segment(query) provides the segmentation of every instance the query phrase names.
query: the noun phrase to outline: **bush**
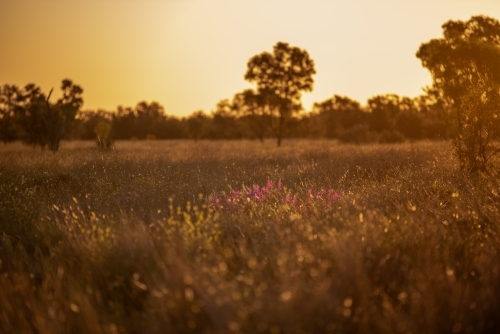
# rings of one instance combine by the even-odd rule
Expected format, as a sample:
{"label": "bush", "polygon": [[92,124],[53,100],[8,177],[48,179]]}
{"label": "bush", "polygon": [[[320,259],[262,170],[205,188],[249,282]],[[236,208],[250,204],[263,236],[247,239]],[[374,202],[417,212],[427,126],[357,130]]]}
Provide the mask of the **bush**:
{"label": "bush", "polygon": [[113,143],[113,141],[110,136],[111,130],[111,125],[110,121],[100,120],[97,124],[94,129],[94,131],[96,135],[97,136],[96,141],[98,147],[104,149],[108,149],[112,147]]}
{"label": "bush", "polygon": [[453,140],[453,145],[463,171],[473,174],[480,172],[487,172],[492,166],[491,161],[494,156],[500,152],[500,144],[493,141],[495,129],[497,125],[496,121],[498,117],[498,107],[500,104],[500,95],[496,86],[490,82],[488,76],[482,76],[475,85],[471,85],[467,87],[467,92],[459,101],[457,111],[458,134]]}

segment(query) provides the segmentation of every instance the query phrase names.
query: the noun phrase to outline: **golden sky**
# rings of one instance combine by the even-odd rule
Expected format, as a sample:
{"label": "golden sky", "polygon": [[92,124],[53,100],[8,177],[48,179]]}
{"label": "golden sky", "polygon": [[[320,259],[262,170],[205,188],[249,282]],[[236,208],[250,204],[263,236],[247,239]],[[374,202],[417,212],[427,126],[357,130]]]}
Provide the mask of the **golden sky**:
{"label": "golden sky", "polygon": [[275,42],[282,41],[306,49],[315,61],[317,71],[313,92],[304,95],[303,104],[308,111],[312,104],[329,98],[334,94],[346,95],[364,104],[369,97],[379,94],[393,93],[410,96],[420,95],[423,87],[430,84],[430,76],[414,55],[420,44],[441,36],[441,24],[450,19],[468,20],[472,15],[484,14],[500,20],[500,0],[252,0],[0,0],[0,84],[14,84],[21,86],[31,82],[38,84],[47,93],[51,87],[59,87],[62,79],[69,78],[84,88],[84,109],[115,109],[117,105],[134,106],[140,101],[157,101],[164,106],[167,114],[182,116],[201,109],[207,112],[213,109],[218,101],[252,86],[243,79],[248,59],[259,52],[271,51]]}

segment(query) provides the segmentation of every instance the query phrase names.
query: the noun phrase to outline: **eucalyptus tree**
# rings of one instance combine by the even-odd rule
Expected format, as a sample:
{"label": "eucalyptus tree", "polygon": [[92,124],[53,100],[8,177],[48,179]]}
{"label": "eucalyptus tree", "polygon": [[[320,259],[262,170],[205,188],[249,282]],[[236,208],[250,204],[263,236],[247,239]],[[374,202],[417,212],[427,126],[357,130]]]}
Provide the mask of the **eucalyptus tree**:
{"label": "eucalyptus tree", "polygon": [[257,92],[260,96],[262,103],[267,108],[267,114],[270,114],[269,121],[270,127],[277,139],[277,145],[280,146],[285,132],[288,120],[302,109],[301,100],[301,93],[305,91],[312,91],[313,87],[313,76],[316,72],[313,59],[309,55],[307,51],[283,42],[278,42],[273,48],[273,52],[264,52],[254,56],[248,61],[245,79],[257,84]]}
{"label": "eucalyptus tree", "polygon": [[61,140],[68,137],[76,126],[76,116],[80,109],[83,103],[82,95],[83,89],[68,79],[64,79],[61,84],[62,96],[54,103],[49,102],[53,91],[52,88],[47,96],[42,92],[40,88],[34,84],[29,84],[24,87],[20,93],[17,103],[16,108],[18,115],[18,120],[21,130],[21,140],[28,145],[46,147],[53,152],[57,152]]}
{"label": "eucalyptus tree", "polygon": [[486,170],[492,157],[500,152],[500,145],[493,140],[498,125],[500,102],[500,21],[484,16],[473,16],[467,21],[455,21],[451,20],[443,24],[443,37],[431,40],[421,45],[416,55],[421,61],[423,66],[429,70],[433,79],[433,88],[439,93],[442,98],[447,100],[455,116],[458,133],[454,141],[454,147],[461,164],[462,169],[472,173]]}

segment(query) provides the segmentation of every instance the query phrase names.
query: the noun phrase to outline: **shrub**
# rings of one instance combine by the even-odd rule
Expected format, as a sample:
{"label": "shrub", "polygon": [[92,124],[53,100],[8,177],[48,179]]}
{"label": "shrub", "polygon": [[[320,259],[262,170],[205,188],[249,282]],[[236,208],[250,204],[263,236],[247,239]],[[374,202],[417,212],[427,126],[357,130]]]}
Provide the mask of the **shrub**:
{"label": "shrub", "polygon": [[458,124],[458,134],[453,140],[453,144],[455,152],[459,160],[462,170],[473,174],[479,172],[486,172],[492,166],[491,161],[494,156],[500,152],[500,143],[493,141],[494,133],[498,116],[498,107],[500,104],[500,95],[497,86],[493,85],[488,76],[482,76],[475,85],[470,84],[467,88],[467,92],[459,101],[458,109],[456,107],[456,116]]}
{"label": "shrub", "polygon": [[110,121],[100,120],[97,124],[94,129],[94,131],[96,135],[97,136],[96,141],[98,147],[104,149],[108,149],[112,147],[113,143],[113,141],[110,136],[111,130],[111,125]]}

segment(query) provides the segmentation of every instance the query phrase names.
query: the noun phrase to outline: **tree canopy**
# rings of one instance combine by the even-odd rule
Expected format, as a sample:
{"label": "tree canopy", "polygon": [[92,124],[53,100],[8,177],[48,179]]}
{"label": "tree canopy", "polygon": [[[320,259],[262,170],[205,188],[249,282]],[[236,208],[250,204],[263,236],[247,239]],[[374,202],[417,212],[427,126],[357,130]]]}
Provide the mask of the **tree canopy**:
{"label": "tree canopy", "polygon": [[422,62],[423,66],[430,70],[433,80],[433,89],[439,93],[443,98],[447,99],[455,112],[458,133],[454,141],[454,147],[463,169],[469,172],[486,171],[488,163],[493,156],[500,152],[500,146],[492,141],[495,130],[498,125],[498,110],[500,103],[500,21],[484,16],[473,16],[467,21],[448,21],[443,26],[443,38],[435,39],[421,45],[416,55]]}
{"label": "tree canopy", "polygon": [[475,85],[481,76],[488,75],[496,84],[500,83],[500,21],[484,16],[473,16],[467,21],[455,21],[451,20],[442,25],[443,31],[443,38],[433,39],[421,45],[416,54],[421,61],[423,66],[429,70],[433,78],[433,85],[446,97],[455,100],[462,96],[470,85]]}
{"label": "tree canopy", "polygon": [[277,138],[278,147],[281,143],[287,122],[291,115],[301,110],[301,93],[304,91],[311,91],[313,88],[313,80],[312,76],[316,73],[313,60],[305,50],[295,47],[283,42],[278,42],[273,49],[273,53],[265,52],[254,56],[248,61],[245,79],[249,81],[257,84],[257,90],[264,100],[271,114],[270,120],[272,129]]}

